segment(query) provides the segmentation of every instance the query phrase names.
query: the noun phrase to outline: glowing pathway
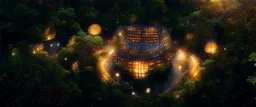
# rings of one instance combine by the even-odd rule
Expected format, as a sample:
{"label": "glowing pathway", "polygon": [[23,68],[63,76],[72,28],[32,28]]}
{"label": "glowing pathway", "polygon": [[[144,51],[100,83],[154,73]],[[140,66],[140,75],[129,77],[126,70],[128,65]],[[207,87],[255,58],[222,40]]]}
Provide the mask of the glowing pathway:
{"label": "glowing pathway", "polygon": [[191,56],[192,64],[192,68],[190,74],[194,77],[196,77],[198,75],[199,69],[199,62],[197,58],[193,55]]}
{"label": "glowing pathway", "polygon": [[102,79],[105,80],[107,80],[112,77],[110,75],[109,73],[105,68],[104,66],[106,62],[110,59],[110,57],[114,51],[114,49],[110,49],[110,52],[109,50],[107,57],[106,55],[104,59],[103,57],[102,59],[99,63],[98,65],[100,70],[101,76],[102,74]]}
{"label": "glowing pathway", "polygon": [[106,80],[110,78],[110,76],[108,72],[107,70],[106,72],[106,68],[105,70],[104,65],[107,60],[108,59],[104,59],[100,62],[99,67],[102,77],[103,80]]}

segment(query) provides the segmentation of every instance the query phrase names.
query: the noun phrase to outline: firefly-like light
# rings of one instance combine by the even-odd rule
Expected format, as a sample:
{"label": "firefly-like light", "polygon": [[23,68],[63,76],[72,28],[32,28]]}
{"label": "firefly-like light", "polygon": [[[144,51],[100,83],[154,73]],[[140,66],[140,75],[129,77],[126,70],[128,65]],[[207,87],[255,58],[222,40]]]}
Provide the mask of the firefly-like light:
{"label": "firefly-like light", "polygon": [[146,88],[146,92],[149,93],[150,93],[151,89],[150,88]]}
{"label": "firefly-like light", "polygon": [[115,74],[116,77],[119,77],[120,75],[117,71]]}
{"label": "firefly-like light", "polygon": [[135,95],[135,92],[132,92],[132,95]]}

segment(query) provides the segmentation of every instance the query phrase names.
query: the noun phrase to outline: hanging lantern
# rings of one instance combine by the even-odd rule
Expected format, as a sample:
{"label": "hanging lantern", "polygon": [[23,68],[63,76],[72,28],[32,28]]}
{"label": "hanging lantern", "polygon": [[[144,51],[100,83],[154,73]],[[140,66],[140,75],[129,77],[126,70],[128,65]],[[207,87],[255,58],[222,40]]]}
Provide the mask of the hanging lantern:
{"label": "hanging lantern", "polygon": [[215,42],[208,42],[205,46],[205,52],[211,54],[215,54],[217,51],[218,46],[217,45]]}
{"label": "hanging lantern", "polygon": [[98,24],[93,24],[89,26],[88,31],[89,34],[94,36],[100,34],[102,29],[100,25]]}

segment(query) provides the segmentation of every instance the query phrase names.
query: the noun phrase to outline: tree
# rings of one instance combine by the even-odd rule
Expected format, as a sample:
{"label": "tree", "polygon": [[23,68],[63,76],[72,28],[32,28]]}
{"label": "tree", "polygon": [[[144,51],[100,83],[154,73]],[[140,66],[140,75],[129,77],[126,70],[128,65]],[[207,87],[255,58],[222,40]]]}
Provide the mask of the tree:
{"label": "tree", "polygon": [[250,55],[248,61],[251,62],[256,62],[256,53],[254,52],[251,54]]}

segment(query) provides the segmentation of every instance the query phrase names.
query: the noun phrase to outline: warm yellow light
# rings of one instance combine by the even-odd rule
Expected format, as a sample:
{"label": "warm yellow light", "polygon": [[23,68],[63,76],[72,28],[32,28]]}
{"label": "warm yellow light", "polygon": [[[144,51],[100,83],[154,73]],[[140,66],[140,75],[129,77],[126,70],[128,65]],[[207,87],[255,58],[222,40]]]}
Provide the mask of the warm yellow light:
{"label": "warm yellow light", "polygon": [[73,63],[72,66],[72,70],[74,71],[78,71],[78,61],[77,61]]}
{"label": "warm yellow light", "polygon": [[212,2],[219,2],[221,0],[209,0]]}
{"label": "warm yellow light", "polygon": [[119,36],[123,35],[121,34],[123,33],[119,32]]}
{"label": "warm yellow light", "polygon": [[54,46],[52,45],[54,44],[50,44],[50,47]]}
{"label": "warm yellow light", "polygon": [[16,55],[15,54],[15,52],[12,52],[12,56]]}
{"label": "warm yellow light", "polygon": [[186,40],[191,40],[193,38],[193,34],[191,33],[187,33],[186,36]]}
{"label": "warm yellow light", "polygon": [[218,46],[217,45],[215,42],[208,42],[205,46],[205,52],[211,54],[215,54],[217,51]]}
{"label": "warm yellow light", "polygon": [[89,26],[88,31],[89,34],[94,36],[100,34],[102,29],[100,25],[98,24],[93,24]]}
{"label": "warm yellow light", "polygon": [[181,50],[178,50],[177,56],[177,60],[182,61],[180,60],[185,60],[187,55],[186,55],[185,51],[180,49]]}
{"label": "warm yellow light", "polygon": [[48,27],[45,31],[44,35],[46,36],[46,40],[51,40],[55,38],[55,33],[50,33],[50,28]]}
{"label": "warm yellow light", "polygon": [[180,97],[179,93],[178,95],[177,93],[175,96],[176,99],[179,99]]}
{"label": "warm yellow light", "polygon": [[115,74],[116,77],[119,77],[120,75],[117,71]]}
{"label": "warm yellow light", "polygon": [[64,58],[64,60],[69,60],[66,58]]}
{"label": "warm yellow light", "polygon": [[135,95],[135,92],[132,92],[132,95]]}
{"label": "warm yellow light", "polygon": [[107,60],[108,59],[102,59],[99,64],[100,65],[98,65],[102,76],[103,80],[106,80],[110,78],[110,76],[108,72],[105,68],[104,65]]}
{"label": "warm yellow light", "polygon": [[180,70],[182,70],[182,65],[179,65],[178,68]]}
{"label": "warm yellow light", "polygon": [[32,51],[33,54],[37,54],[35,53],[41,51],[44,49],[44,44],[40,43],[42,44],[35,44],[37,45],[33,46]]}
{"label": "warm yellow light", "polygon": [[191,57],[191,61],[192,67],[190,74],[191,73],[193,77],[196,77],[198,75],[199,71],[199,61],[196,57],[192,55]]}
{"label": "warm yellow light", "polygon": [[75,41],[75,36],[74,35],[69,39],[69,43],[74,43]]}
{"label": "warm yellow light", "polygon": [[150,93],[151,89],[150,88],[146,88],[146,92],[149,93]]}
{"label": "warm yellow light", "polygon": [[224,48],[224,51],[226,51],[226,48]]}
{"label": "warm yellow light", "polygon": [[114,49],[112,49],[107,53],[110,55],[112,55],[114,51]]}
{"label": "warm yellow light", "polygon": [[193,76],[196,77],[198,73],[196,71]]}

